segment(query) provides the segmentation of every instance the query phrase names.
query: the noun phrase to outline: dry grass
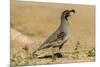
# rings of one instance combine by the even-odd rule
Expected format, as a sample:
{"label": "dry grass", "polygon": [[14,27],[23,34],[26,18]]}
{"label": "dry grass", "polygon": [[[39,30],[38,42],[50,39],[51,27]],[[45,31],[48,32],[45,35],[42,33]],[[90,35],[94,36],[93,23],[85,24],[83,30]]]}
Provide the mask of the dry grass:
{"label": "dry grass", "polygon": [[37,53],[37,57],[38,58],[32,58],[32,54],[33,50],[31,49],[27,50],[20,48],[21,49],[17,48],[12,48],[11,51],[11,63],[13,63],[17,66],[24,65],[35,65],[40,64],[38,65],[43,64],[50,64],[61,63],[65,63],[80,62],[90,62],[95,61],[95,49],[80,51],[78,51],[78,49],[77,44],[74,50],[74,52],[67,52],[63,51],[59,52],[64,56],[61,58],[55,58],[57,57],[53,58],[45,58],[39,59],[38,57],[41,57],[45,55],[43,54],[47,55],[50,54],[48,55],[52,54],[51,55],[53,54],[51,53],[46,54],[48,53],[45,53],[49,51],[47,49],[42,51],[42,53],[40,52],[41,53]]}

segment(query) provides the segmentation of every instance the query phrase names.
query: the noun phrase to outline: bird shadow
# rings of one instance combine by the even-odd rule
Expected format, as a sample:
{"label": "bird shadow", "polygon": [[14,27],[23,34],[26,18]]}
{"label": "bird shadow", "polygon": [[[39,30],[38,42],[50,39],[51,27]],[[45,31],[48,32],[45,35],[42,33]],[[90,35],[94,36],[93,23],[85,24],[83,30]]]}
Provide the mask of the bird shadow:
{"label": "bird shadow", "polygon": [[60,53],[55,53],[52,55],[47,55],[40,57],[37,58],[41,59],[52,58],[53,58],[54,55],[56,58],[62,58],[64,56]]}

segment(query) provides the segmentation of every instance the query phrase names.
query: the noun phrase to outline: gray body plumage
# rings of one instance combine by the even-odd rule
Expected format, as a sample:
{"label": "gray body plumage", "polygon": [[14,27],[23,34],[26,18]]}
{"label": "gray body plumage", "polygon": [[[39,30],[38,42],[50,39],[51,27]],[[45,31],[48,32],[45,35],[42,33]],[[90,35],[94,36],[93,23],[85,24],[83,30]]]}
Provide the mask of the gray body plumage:
{"label": "gray body plumage", "polygon": [[[33,56],[35,52],[39,51],[40,50],[47,48],[55,46],[55,47],[59,47],[60,50],[65,42],[68,40],[68,36],[69,36],[68,34],[69,34],[69,22],[68,22],[68,18],[70,16],[70,12],[74,12],[75,13],[75,11],[74,10],[70,10],[70,11],[69,10],[66,10],[61,14],[61,23],[57,30],[47,38],[47,40],[39,48],[33,52]],[[55,44],[55,42],[58,42],[60,38],[60,43],[57,44]],[[61,38],[62,37],[62,38]],[[53,44],[54,43],[54,44]]]}

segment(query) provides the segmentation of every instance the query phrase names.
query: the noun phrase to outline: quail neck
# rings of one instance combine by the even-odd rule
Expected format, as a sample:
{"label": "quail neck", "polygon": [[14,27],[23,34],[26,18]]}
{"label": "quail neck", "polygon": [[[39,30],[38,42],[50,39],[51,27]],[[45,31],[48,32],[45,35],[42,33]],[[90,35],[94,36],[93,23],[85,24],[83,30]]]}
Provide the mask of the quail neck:
{"label": "quail neck", "polygon": [[69,25],[68,19],[67,21],[64,17],[62,18],[61,19],[61,26],[60,27],[62,32],[65,32],[67,35],[68,31]]}

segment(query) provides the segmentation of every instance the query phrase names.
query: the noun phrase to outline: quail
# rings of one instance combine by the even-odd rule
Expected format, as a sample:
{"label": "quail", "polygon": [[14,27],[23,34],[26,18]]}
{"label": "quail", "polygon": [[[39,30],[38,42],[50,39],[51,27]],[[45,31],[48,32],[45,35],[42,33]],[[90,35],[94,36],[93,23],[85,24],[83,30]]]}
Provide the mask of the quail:
{"label": "quail", "polygon": [[70,15],[71,11],[73,13],[75,13],[75,10],[71,9],[73,10],[66,10],[62,12],[61,17],[61,23],[56,31],[52,34],[41,44],[39,48],[34,51],[33,52],[33,58],[35,54],[38,50],[39,51],[43,49],[50,48],[50,47],[57,48],[58,46],[59,50],[63,47],[63,46],[66,41],[67,43],[67,41],[69,37],[68,33],[69,35],[69,24],[68,17],[72,15]]}

